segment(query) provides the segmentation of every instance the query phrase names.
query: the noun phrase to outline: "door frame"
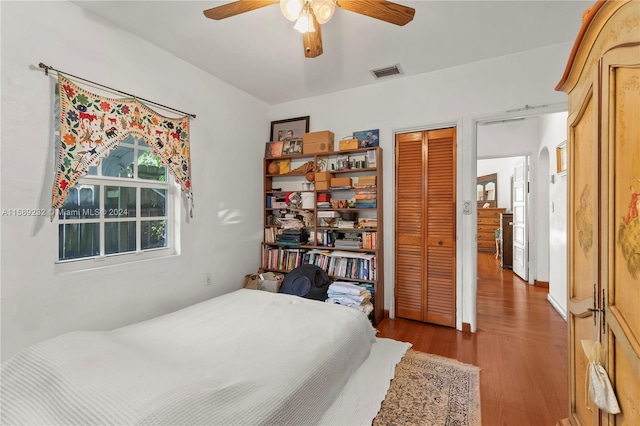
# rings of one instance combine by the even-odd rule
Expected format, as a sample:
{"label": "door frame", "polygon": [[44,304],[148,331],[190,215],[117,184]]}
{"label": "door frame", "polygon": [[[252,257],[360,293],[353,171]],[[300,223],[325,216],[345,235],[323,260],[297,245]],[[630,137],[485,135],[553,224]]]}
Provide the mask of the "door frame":
{"label": "door frame", "polygon": [[[447,121],[413,127],[392,129],[393,149],[384,152],[390,151],[392,158],[385,160],[386,164],[392,165],[389,173],[389,166],[385,166],[386,170],[386,176],[390,176],[391,181],[387,187],[395,188],[396,183],[395,179],[396,173],[395,161],[396,157],[395,142],[397,134],[434,130],[455,127],[456,131],[456,181],[458,190],[456,196],[456,252],[460,254],[462,245],[460,240],[461,230],[461,207],[462,198],[461,183],[463,182],[461,149],[462,133],[462,119],[455,121]],[[385,259],[394,259],[393,263],[388,261],[385,266],[385,282],[391,283],[392,288],[385,288],[386,306],[389,306],[389,317],[395,319],[395,233],[391,231],[390,236],[385,236],[385,249],[390,251],[385,253]],[[461,274],[462,268],[461,256],[456,257],[456,329],[461,330],[462,324],[462,278]],[[385,217],[390,218],[395,227],[396,220],[395,213],[395,207],[396,199],[394,191],[391,195],[391,203],[387,202],[384,211]],[[390,198],[385,194],[386,199]]]}
{"label": "door frame", "polygon": [[[471,118],[471,142],[469,146],[470,155],[469,174],[465,176],[467,187],[475,190],[477,170],[478,150],[477,151],[478,137],[477,127],[481,123],[509,121],[519,118],[531,118],[554,113],[568,111],[568,103],[558,103],[534,107],[527,105],[523,108],[508,111],[501,113],[479,115]],[[458,261],[465,261],[462,272],[470,282],[468,300],[469,305],[465,309],[471,332],[477,332],[477,257],[477,239],[473,237],[467,247],[470,251],[466,251],[468,258],[463,252]],[[530,181],[535,181],[538,173],[537,160],[537,153],[523,152],[510,154],[508,156],[528,156],[530,161],[536,161],[535,168],[530,171]],[[529,246],[529,271],[536,270],[535,247]],[[470,215],[470,230],[477,230],[477,210]],[[535,196],[529,199],[528,216],[532,217],[531,209],[535,204]],[[530,219],[528,231],[530,236],[535,231],[535,225]],[[474,194],[472,190],[467,196],[470,200],[474,200]],[[463,208],[464,201],[460,201],[459,210]],[[529,274],[530,284],[533,284],[533,276]],[[462,212],[458,212],[459,218]],[[534,253],[533,259],[530,253]]]}

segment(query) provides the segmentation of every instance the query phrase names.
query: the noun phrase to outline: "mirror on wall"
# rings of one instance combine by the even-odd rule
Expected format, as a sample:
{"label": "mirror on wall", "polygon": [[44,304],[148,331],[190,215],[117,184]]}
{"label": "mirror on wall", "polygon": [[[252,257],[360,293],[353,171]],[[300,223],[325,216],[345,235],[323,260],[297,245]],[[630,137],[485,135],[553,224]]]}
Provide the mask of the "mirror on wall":
{"label": "mirror on wall", "polygon": [[479,209],[485,207],[490,207],[494,208],[497,207],[497,173],[481,176],[477,178],[477,200]]}

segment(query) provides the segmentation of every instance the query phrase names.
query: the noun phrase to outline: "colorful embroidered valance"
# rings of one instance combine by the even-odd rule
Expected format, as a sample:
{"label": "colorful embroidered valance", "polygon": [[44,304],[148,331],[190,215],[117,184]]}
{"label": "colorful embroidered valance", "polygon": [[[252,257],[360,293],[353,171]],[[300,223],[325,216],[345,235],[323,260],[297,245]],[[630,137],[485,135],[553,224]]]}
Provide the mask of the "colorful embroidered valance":
{"label": "colorful embroidered valance", "polygon": [[101,159],[107,156],[125,138],[130,135],[136,135],[142,137],[166,166],[190,201],[190,216],[192,216],[193,198],[191,183],[191,175],[189,133],[189,116],[175,119],[162,116],[134,98],[112,99],[92,93],[79,87],[58,72],[60,103],[60,140],[57,156],[56,175],[52,193],[52,212],[62,207],[69,190],[77,181],[88,173],[89,167],[98,165]]}

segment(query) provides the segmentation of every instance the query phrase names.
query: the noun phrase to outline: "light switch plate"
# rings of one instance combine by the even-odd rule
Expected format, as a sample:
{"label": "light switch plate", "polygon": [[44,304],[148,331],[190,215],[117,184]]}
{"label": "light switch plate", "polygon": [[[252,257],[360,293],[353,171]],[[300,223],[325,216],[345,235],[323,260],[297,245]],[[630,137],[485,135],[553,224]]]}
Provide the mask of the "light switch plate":
{"label": "light switch plate", "polygon": [[472,213],[472,205],[473,207],[472,201],[465,200],[463,203],[463,214],[467,215],[471,215]]}

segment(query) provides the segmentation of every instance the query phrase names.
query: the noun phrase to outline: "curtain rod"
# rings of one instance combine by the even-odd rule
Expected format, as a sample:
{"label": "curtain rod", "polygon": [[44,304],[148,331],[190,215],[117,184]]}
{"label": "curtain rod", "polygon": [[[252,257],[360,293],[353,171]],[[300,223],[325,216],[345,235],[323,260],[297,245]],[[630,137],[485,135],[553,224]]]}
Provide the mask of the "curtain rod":
{"label": "curtain rod", "polygon": [[110,90],[154,105],[176,112],[187,115],[195,119],[197,115],[189,113],[161,104],[142,98],[136,96],[111,87],[82,78],[54,68],[45,64],[40,61],[39,67],[45,70],[45,75],[48,75],[49,71],[53,71],[67,75],[75,78]]}

